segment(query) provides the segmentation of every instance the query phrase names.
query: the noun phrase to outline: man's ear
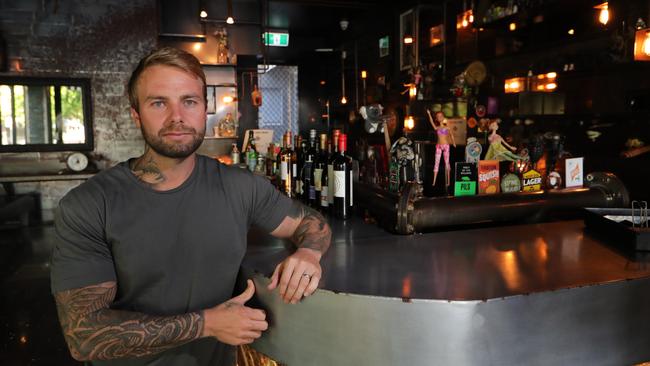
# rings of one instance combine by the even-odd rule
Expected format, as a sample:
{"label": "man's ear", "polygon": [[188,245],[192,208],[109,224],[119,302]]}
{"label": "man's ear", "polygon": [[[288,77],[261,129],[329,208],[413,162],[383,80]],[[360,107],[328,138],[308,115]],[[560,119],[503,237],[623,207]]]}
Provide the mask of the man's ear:
{"label": "man's ear", "polygon": [[135,123],[137,128],[140,129],[141,127],[141,122],[139,114],[132,106],[130,109],[130,111],[131,117],[134,122]]}

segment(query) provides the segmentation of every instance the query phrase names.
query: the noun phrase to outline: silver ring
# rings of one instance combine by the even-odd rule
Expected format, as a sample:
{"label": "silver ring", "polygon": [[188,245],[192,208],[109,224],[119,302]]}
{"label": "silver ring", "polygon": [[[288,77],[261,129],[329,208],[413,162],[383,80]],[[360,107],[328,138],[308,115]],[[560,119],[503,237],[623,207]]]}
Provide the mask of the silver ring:
{"label": "silver ring", "polygon": [[306,274],[308,273],[303,273],[302,276],[304,277],[308,277],[306,278],[311,279],[312,275]]}

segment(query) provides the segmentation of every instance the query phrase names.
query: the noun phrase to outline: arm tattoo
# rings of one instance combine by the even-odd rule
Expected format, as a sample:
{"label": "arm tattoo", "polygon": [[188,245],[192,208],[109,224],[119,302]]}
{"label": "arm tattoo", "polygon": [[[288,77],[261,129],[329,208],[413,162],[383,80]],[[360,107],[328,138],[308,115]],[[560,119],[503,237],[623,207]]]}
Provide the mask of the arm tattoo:
{"label": "arm tattoo", "polygon": [[136,177],[142,182],[148,185],[153,185],[163,183],[166,179],[164,175],[159,168],[153,157],[149,156],[148,157],[147,153],[133,162],[131,169]]}
{"label": "arm tattoo", "polygon": [[295,219],[300,219],[301,221],[290,239],[299,247],[312,249],[323,253],[329,248],[331,237],[331,230],[325,219],[320,213],[313,209],[294,201],[292,209],[288,216]]}
{"label": "arm tattoo", "polygon": [[117,288],[115,282],[108,283],[55,293],[57,309],[64,335],[73,357],[78,360],[105,360],[126,357],[137,357],[158,353],[178,346],[201,337],[204,321],[202,313],[191,313],[173,316],[155,316],[132,312],[109,309],[109,305],[113,301]]}

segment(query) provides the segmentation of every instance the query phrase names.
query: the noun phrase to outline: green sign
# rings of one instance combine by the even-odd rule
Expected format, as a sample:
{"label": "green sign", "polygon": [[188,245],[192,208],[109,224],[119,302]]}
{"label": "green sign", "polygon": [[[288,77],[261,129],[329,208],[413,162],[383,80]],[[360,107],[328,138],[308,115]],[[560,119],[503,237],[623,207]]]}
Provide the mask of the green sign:
{"label": "green sign", "polygon": [[289,43],[289,34],[287,33],[268,32],[264,32],[263,35],[264,44],[269,46],[282,47],[288,47]]}
{"label": "green sign", "polygon": [[458,162],[455,165],[455,173],[454,196],[476,195],[477,179],[477,171],[476,164],[472,163]]}

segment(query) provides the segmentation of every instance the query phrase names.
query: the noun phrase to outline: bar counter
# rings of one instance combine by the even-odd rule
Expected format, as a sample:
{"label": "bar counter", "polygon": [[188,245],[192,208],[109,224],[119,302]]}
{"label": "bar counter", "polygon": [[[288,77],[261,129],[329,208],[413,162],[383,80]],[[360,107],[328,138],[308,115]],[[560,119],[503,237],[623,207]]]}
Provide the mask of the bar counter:
{"label": "bar counter", "polygon": [[258,233],[251,233],[243,270],[244,275],[254,278],[257,289],[255,306],[266,309],[270,322],[269,330],[252,345],[254,349],[285,365],[591,365],[628,365],[650,360],[650,263],[642,253],[624,253],[586,232],[582,220],[491,227],[404,236],[390,234],[379,227],[354,218],[345,222],[330,220],[333,231],[332,245],[322,260],[323,276],[317,292],[297,305],[283,304],[276,293],[265,290],[274,266],[292,250],[289,243]]}

